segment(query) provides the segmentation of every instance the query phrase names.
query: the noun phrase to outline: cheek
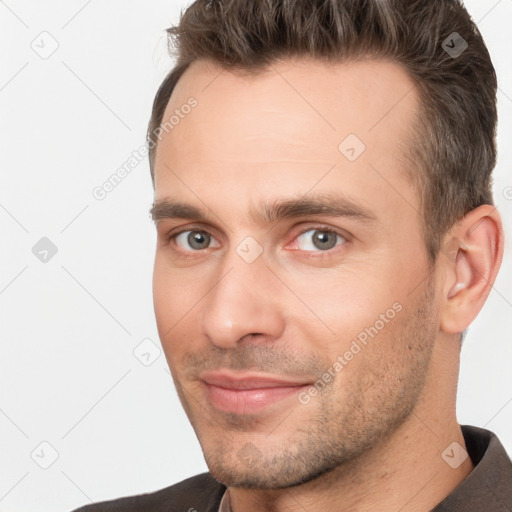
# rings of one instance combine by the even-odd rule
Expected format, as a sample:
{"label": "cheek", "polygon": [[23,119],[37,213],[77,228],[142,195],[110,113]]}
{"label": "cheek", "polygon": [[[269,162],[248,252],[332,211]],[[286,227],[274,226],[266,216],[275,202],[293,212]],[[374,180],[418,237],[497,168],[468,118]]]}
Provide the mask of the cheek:
{"label": "cheek", "polygon": [[164,328],[164,324],[168,324],[173,310],[173,302],[169,287],[171,285],[171,281],[157,253],[155,260],[153,275],[153,300],[156,319],[162,341],[162,329]]}
{"label": "cheek", "polygon": [[187,302],[184,297],[186,290],[178,275],[170,271],[157,255],[155,262],[153,277],[153,301],[156,321],[160,339],[165,350],[172,344],[172,340],[176,337],[176,333],[180,328],[182,323],[186,321]]}
{"label": "cheek", "polygon": [[392,277],[396,270],[390,266],[387,269],[380,259],[353,266],[350,271],[341,267],[335,270],[309,272],[295,275],[290,285],[303,304],[298,303],[296,299],[293,309],[290,301],[287,306],[290,324],[308,349],[321,356],[329,369],[338,361],[333,371],[338,375],[341,370],[344,376],[341,380],[352,379],[361,372],[360,368],[379,360],[387,351],[391,350],[396,333],[401,324],[407,291],[407,275],[401,280]]}
{"label": "cheek", "polygon": [[192,269],[180,269],[170,268],[166,261],[164,256],[156,254],[153,277],[153,297],[155,316],[160,340],[167,360],[172,371],[174,363],[195,347],[201,338],[197,316],[202,307],[201,300],[208,291],[207,281]]}
{"label": "cheek", "polygon": [[374,278],[368,268],[358,271],[349,271],[342,269],[296,275],[290,283],[290,287],[295,293],[295,307],[289,307],[295,321],[305,325],[310,324],[310,330],[316,331],[320,334],[329,334],[333,337],[349,337],[355,335],[361,329],[375,322],[395,301],[398,294],[388,286]]}
{"label": "cheek", "polygon": [[183,317],[198,299],[198,294],[201,294],[200,283],[194,276],[190,269],[178,269],[170,267],[166,261],[165,254],[157,252],[154,268],[153,277],[153,296],[155,311],[157,322],[161,323],[166,322],[171,324],[178,321],[179,318]]}

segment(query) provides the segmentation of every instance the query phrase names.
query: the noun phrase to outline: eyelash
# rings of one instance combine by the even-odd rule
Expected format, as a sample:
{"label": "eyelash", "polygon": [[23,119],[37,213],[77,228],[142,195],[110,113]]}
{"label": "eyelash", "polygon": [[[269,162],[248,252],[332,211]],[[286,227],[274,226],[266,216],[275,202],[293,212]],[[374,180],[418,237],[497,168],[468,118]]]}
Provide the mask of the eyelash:
{"label": "eyelash", "polygon": [[[341,247],[348,243],[349,239],[348,235],[346,233],[336,230],[331,227],[319,225],[314,225],[303,229],[294,237],[292,242],[300,236],[309,231],[318,231],[326,233],[332,233],[341,237],[344,241],[342,244],[336,245],[332,248],[324,251],[319,250],[315,251],[308,251],[297,249],[292,250],[303,253],[305,257],[320,258],[331,254]],[[183,229],[177,232],[166,235],[165,242],[167,244],[175,240],[180,235],[187,232],[195,232],[206,233],[214,238],[214,236],[201,226],[188,226],[187,229]],[[195,253],[200,253],[206,249],[194,251],[193,250],[183,251],[179,251],[187,257],[193,257]]]}

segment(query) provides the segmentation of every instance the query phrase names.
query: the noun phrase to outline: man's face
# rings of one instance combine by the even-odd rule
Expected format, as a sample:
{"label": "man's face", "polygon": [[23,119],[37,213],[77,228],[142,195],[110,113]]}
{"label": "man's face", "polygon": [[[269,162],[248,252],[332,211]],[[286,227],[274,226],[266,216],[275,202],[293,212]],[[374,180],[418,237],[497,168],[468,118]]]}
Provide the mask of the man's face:
{"label": "man's face", "polygon": [[[155,195],[158,238],[154,274],[154,303],[160,339],[181,401],[194,428],[213,476],[227,485],[270,489],[300,484],[358,457],[398,429],[428,387],[428,364],[438,328],[434,289],[424,242],[417,194],[406,173],[403,149],[409,141],[418,100],[411,81],[398,65],[374,61],[329,65],[316,61],[288,60],[253,78],[239,76],[196,61],[179,81],[164,115],[164,123],[178,110],[179,120],[159,144],[155,167]],[[171,207],[167,202],[191,206],[194,210]],[[198,103],[192,108],[184,108],[192,96]]]}

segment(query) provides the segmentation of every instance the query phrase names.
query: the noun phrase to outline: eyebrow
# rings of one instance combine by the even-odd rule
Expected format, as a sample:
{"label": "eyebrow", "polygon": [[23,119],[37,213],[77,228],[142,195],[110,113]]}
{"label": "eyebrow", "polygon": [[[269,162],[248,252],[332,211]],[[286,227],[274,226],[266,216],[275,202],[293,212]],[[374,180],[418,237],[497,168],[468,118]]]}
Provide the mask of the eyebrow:
{"label": "eyebrow", "polygon": [[[258,210],[250,212],[251,217],[263,223],[269,224],[279,220],[315,215],[323,215],[337,217],[348,217],[363,221],[377,221],[375,215],[368,209],[343,196],[324,194],[307,198],[276,200],[270,203],[261,204]],[[211,217],[207,211],[186,203],[169,199],[162,199],[154,201],[150,214],[155,223],[161,220],[179,218],[200,221],[208,221]]]}

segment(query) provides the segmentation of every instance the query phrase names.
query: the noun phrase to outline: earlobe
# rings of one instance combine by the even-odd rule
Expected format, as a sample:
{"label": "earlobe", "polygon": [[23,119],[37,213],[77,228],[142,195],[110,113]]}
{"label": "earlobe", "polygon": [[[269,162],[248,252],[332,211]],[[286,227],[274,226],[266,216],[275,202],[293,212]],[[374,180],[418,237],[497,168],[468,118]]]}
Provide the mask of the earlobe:
{"label": "earlobe", "polygon": [[500,216],[495,208],[490,205],[483,205],[471,211],[452,229],[447,238],[446,245],[451,247],[455,257],[451,258],[442,252],[439,256],[439,264],[445,268],[445,293],[443,309],[441,315],[441,330],[450,334],[457,334],[465,330],[477,315],[483,306],[493,284],[500,266],[503,254],[503,234]]}

